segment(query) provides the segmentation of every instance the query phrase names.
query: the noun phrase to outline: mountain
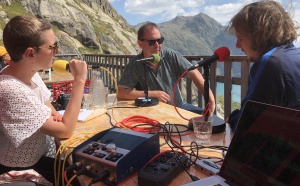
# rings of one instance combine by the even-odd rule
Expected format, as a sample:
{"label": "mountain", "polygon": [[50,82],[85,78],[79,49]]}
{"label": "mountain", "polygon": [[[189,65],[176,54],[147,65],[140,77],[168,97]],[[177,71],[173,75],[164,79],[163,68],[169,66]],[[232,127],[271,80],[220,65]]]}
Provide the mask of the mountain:
{"label": "mountain", "polygon": [[[232,55],[242,55],[242,52],[235,47],[235,43],[236,39],[235,36],[229,34],[225,27],[212,18],[205,14],[199,13],[198,15],[192,16],[179,16],[169,21],[158,24],[161,34],[165,39],[164,45],[175,50],[184,55],[208,55],[213,54],[214,50],[222,46],[227,46],[230,50]],[[139,24],[135,26],[136,31],[143,24]]]}
{"label": "mountain", "polygon": [[[68,53],[72,54],[77,53],[96,53],[119,54],[136,54],[139,49],[136,43],[136,31],[128,24],[126,20],[117,13],[107,0],[55,0],[1,0],[0,3],[0,34],[8,20],[16,15],[33,15],[39,18],[45,19],[53,25],[53,29],[61,46],[61,53]],[[2,43],[2,39],[1,37],[0,43]]]}
{"label": "mountain", "polygon": [[[45,19],[53,25],[53,29],[61,46],[61,53],[70,54],[80,53],[111,54],[137,54],[140,50],[136,42],[138,29],[141,24],[134,26],[129,25],[125,19],[119,15],[107,0],[47,0],[0,0],[0,35],[4,27],[8,20],[16,15],[33,15],[39,18]],[[221,24],[205,14],[201,13],[197,15],[187,17],[179,16],[170,21],[158,24],[162,34],[165,38],[164,45],[175,50],[184,55],[211,55],[215,49],[221,46],[227,46],[231,51],[231,55],[240,55],[242,51],[235,49],[235,37],[229,34]],[[0,38],[0,44],[2,44],[2,38]]]}

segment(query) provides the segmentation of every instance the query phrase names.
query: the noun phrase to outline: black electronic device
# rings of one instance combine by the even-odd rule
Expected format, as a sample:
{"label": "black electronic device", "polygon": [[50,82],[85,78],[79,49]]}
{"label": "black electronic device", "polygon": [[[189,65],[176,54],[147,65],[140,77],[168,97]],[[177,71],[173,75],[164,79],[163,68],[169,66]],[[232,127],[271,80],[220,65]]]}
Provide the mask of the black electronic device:
{"label": "black electronic device", "polygon": [[178,152],[176,153],[172,152],[168,152],[160,155],[154,159],[141,169],[138,173],[138,185],[141,186],[157,186],[155,185],[163,186],[167,185],[179,174],[183,171],[187,164],[188,160],[188,158],[184,155]]}
{"label": "black electronic device", "polygon": [[131,176],[135,173],[139,171],[144,165],[156,155],[160,152],[159,143],[159,138],[158,134],[148,134],[117,128],[112,128],[97,134],[92,137],[75,148],[72,153],[73,163],[80,162],[84,167],[91,166],[91,170],[85,172],[87,176],[100,174],[108,170],[110,176],[108,178],[110,182],[118,184]]}
{"label": "black electronic device", "polygon": [[[222,132],[224,132],[226,128],[226,124],[224,120],[217,116],[217,115],[214,114],[212,115],[213,119],[213,123],[212,134],[216,134]],[[190,120],[188,124],[188,129],[192,131],[193,131],[193,124],[191,120]]]}
{"label": "black electronic device", "polygon": [[195,163],[195,168],[200,171],[209,176],[215,175],[219,174],[219,173],[221,166],[218,164],[208,159],[200,159],[202,160],[197,160]]}
{"label": "black electronic device", "polygon": [[[300,136],[300,110],[296,110],[288,108],[253,101],[249,100],[244,107],[229,147],[218,174],[193,182],[185,184],[184,186],[230,185],[247,186],[260,185],[267,186],[271,185],[282,186],[298,186],[300,182]],[[214,165],[208,162],[206,165]]]}
{"label": "black electronic device", "polygon": [[159,102],[158,98],[152,97],[144,98],[146,97],[143,97],[135,99],[135,105],[141,107],[154,106],[158,104]]}
{"label": "black electronic device", "polygon": [[53,107],[57,110],[65,110],[67,106],[71,96],[71,94],[60,94],[56,99],[56,100],[52,102]]}

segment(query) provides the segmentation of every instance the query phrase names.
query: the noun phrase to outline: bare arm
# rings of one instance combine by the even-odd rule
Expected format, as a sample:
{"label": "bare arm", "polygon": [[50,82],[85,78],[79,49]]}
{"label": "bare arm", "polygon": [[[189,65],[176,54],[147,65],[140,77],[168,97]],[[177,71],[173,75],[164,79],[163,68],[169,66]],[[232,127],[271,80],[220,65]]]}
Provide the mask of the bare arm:
{"label": "bare arm", "polygon": [[51,114],[53,117],[54,121],[62,121],[62,117],[64,117],[58,112],[57,112],[49,100],[45,101],[45,104],[49,107],[51,108]]}
{"label": "bare arm", "polygon": [[[139,90],[122,87],[118,87],[118,93],[117,98],[120,100],[133,100],[140,97],[145,97],[144,91],[139,91]],[[162,91],[156,90],[152,90],[154,91],[148,91],[148,97],[155,97],[159,99],[159,101],[166,103],[168,103],[170,100],[170,96],[166,93]]]}
{"label": "bare arm", "polygon": [[80,111],[81,103],[83,95],[85,82],[87,75],[87,66],[85,62],[84,61],[76,60],[72,59],[69,63],[72,75],[74,76],[73,86],[72,89],[72,93],[68,104],[62,120],[61,122],[57,121],[55,121],[53,116],[51,115],[41,128],[41,131],[46,134],[59,138],[70,138],[72,135],[75,129],[77,121],[78,116]]}
{"label": "bare arm", "polygon": [[[190,71],[189,76],[193,81],[196,86],[200,92],[204,95],[204,79],[201,74],[197,69],[193,69],[195,70]],[[214,96],[211,90],[209,90],[209,111],[211,115],[212,115],[215,110],[215,101]]]}

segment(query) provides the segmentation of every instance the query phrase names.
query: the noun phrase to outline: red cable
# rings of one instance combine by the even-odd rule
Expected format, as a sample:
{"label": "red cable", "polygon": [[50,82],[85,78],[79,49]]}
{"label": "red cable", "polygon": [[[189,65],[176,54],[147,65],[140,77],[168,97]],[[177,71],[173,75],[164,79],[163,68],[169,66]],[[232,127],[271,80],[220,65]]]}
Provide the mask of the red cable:
{"label": "red cable", "polygon": [[[181,115],[177,109],[175,101],[175,90],[177,86],[177,85],[182,78],[188,71],[187,69],[178,79],[173,87],[172,92],[172,102],[174,107],[176,111],[181,117],[182,118],[188,121],[190,120],[186,118]],[[201,116],[203,117],[207,115],[208,113],[209,104],[208,102],[205,108],[205,113]]]}
{"label": "red cable", "polygon": [[[160,122],[156,120],[143,116],[139,115],[135,115],[128,118],[123,119],[120,123],[128,128],[129,128],[134,131],[140,132],[147,133],[154,130],[156,128],[157,131],[159,128]],[[148,124],[152,126],[135,126],[138,124],[143,124],[148,125]]]}
{"label": "red cable", "polygon": [[177,86],[177,85],[182,78],[188,71],[187,69],[185,72],[184,70],[184,72],[178,79],[173,87],[172,92],[172,102],[175,109],[178,114],[184,119],[188,121],[190,120],[186,118],[181,115],[177,109],[175,102],[175,90]]}
{"label": "red cable", "polygon": [[[69,181],[67,177],[67,171],[64,171],[64,179],[66,183],[69,183]],[[73,186],[71,184],[68,185]]]}

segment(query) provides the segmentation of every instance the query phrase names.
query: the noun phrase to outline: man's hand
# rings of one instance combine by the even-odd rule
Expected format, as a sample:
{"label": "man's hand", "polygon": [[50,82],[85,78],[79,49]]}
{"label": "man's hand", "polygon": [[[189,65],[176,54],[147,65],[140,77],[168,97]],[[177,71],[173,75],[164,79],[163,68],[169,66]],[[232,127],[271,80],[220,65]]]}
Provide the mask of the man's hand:
{"label": "man's hand", "polygon": [[209,105],[208,109],[211,116],[212,116],[215,110],[215,103],[214,99],[210,99],[209,104]]}
{"label": "man's hand", "polygon": [[149,97],[155,97],[159,99],[159,101],[163,102],[164,103],[169,103],[171,98],[170,97],[167,93],[163,91],[156,90],[154,91],[149,91]]}

